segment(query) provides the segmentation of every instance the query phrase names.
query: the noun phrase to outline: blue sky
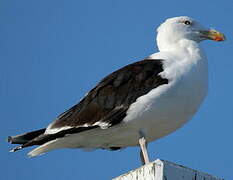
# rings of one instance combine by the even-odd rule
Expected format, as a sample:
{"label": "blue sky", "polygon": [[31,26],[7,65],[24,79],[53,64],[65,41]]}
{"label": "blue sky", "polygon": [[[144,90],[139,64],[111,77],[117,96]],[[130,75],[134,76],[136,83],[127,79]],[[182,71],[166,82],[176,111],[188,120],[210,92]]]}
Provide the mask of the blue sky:
{"label": "blue sky", "polygon": [[168,17],[187,15],[200,21],[204,26],[215,28],[227,35],[227,41],[218,43],[219,42],[207,41],[202,43],[209,60],[209,94],[200,110],[190,122],[176,132],[149,145],[149,150],[151,161],[160,158],[180,164],[224,178],[228,180],[233,179],[233,143],[232,139],[233,125],[233,85],[232,81],[233,71],[232,39],[233,25],[232,19],[233,13],[233,1],[210,1],[196,0],[192,2],[185,0],[176,1],[158,0],[107,0],[95,1],[91,0],[79,1],[43,0],[39,1],[25,0],[21,1],[13,0],[1,0],[0,5],[0,19],[1,27],[0,40],[1,57],[0,76],[0,100],[1,128],[0,135],[1,139],[0,160],[1,177],[6,180],[28,180],[33,178],[34,180],[49,179],[63,180],[110,179],[140,166],[140,162],[138,154],[140,150],[136,147],[114,152],[99,150],[92,152],[85,152],[81,150],[57,150],[36,158],[27,158],[26,154],[31,148],[14,153],[9,153],[10,146],[5,140],[7,136],[45,127],[58,115],[79,101],[85,93],[107,74],[125,65],[142,59],[157,50],[155,43],[156,27]]}

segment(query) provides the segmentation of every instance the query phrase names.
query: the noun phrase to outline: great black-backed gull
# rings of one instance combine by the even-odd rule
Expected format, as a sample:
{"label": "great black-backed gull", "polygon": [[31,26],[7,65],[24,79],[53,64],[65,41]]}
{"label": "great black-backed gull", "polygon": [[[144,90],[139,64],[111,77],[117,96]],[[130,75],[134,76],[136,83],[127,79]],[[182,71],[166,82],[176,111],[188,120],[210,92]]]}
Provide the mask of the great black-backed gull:
{"label": "great black-backed gull", "polygon": [[216,41],[222,41],[225,39],[224,35],[215,30],[207,29],[190,17],[183,16],[168,19],[157,28],[157,44],[159,52],[151,55],[143,60],[128,65],[114,72],[107,76],[92,89],[79,103],[57,117],[58,118],[46,128],[20,135],[8,137],[8,141],[13,144],[23,144],[11,150],[13,152],[23,148],[35,145],[40,145],[36,148],[27,154],[30,156],[36,156],[55,149],[64,148],[98,148],[114,150],[130,146],[140,146],[142,162],[147,164],[149,161],[146,148],[146,143],[153,141],[175,131],[188,121],[195,114],[207,93],[208,79],[207,64],[207,60],[203,52],[198,43],[204,40],[208,39]]}

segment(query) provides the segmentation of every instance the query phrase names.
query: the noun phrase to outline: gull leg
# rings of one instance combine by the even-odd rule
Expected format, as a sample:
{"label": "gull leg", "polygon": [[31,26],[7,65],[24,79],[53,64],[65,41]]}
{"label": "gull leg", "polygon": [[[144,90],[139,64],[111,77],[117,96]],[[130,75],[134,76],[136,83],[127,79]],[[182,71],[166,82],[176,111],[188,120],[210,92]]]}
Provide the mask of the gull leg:
{"label": "gull leg", "polygon": [[143,137],[141,133],[140,132],[141,137],[139,139],[139,143],[141,151],[140,152],[141,161],[143,165],[146,164],[150,163],[149,162],[149,158],[147,150],[147,145],[146,140],[144,136]]}

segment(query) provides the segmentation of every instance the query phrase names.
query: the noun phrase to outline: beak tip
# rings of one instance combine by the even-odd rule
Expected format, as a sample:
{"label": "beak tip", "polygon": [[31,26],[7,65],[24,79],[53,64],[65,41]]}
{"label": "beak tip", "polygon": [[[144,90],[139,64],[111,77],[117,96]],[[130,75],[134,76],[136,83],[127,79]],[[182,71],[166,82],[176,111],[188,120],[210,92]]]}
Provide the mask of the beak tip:
{"label": "beak tip", "polygon": [[218,34],[214,37],[215,42],[216,41],[225,41],[226,39],[224,34],[220,33]]}
{"label": "beak tip", "polygon": [[215,37],[217,38],[213,39],[215,41],[225,41],[225,37]]}
{"label": "beak tip", "polygon": [[210,39],[214,40],[215,41],[225,41],[226,40],[225,35],[221,33],[218,31],[214,30],[210,30],[208,35]]}

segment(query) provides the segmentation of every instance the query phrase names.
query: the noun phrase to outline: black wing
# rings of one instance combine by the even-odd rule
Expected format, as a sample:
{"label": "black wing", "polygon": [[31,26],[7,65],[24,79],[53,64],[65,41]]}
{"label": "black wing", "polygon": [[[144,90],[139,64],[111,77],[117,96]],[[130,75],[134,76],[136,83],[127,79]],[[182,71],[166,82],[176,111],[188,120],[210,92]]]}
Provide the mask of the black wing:
{"label": "black wing", "polygon": [[112,73],[106,77],[94,88],[88,93],[86,97],[77,104],[67,111],[60,115],[50,128],[60,128],[64,126],[77,127],[87,126],[91,126],[95,125],[99,122],[101,122],[108,126],[115,125],[123,120],[130,105],[135,102],[137,98],[147,93],[151,90],[163,84],[167,84],[168,80],[161,77],[159,73],[163,71],[162,60],[155,60],[147,59],[126,66]]}
{"label": "black wing", "polygon": [[[52,134],[44,134],[45,129],[28,133],[18,136],[9,137],[9,142],[14,143],[22,144],[24,145],[14,148],[12,151],[18,150],[22,148],[34,145],[40,145],[57,138],[63,137],[67,134],[77,133],[96,128],[107,128],[117,124],[123,120],[130,105],[135,102],[137,98],[148,93],[151,90],[163,84],[168,84],[168,79],[163,78],[158,74],[163,71],[163,60],[158,60],[146,59],[141,61],[130,64],[114,72],[107,76],[80,101],[79,103],[57,117],[57,120],[52,123],[49,129],[61,128],[69,125],[69,129],[63,130],[62,129],[56,133]],[[39,135],[36,138],[35,135]]]}

